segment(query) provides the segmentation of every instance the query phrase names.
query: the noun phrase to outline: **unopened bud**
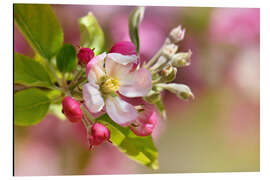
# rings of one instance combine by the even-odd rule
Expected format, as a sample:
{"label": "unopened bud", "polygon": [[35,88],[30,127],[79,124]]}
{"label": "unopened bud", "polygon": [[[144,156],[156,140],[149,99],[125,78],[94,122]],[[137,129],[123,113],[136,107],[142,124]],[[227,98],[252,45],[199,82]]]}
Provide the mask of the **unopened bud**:
{"label": "unopened bud", "polygon": [[177,52],[178,48],[178,46],[172,43],[173,44],[165,44],[162,49],[162,54],[168,58],[170,58]]}
{"label": "unopened bud", "polygon": [[170,33],[170,38],[172,42],[177,43],[183,40],[185,35],[185,29],[182,29],[181,25],[177,26],[176,28],[172,29],[172,31]]}
{"label": "unopened bud", "polygon": [[[110,53],[119,53],[125,55],[136,55],[137,57],[136,47],[132,42],[128,41],[122,41],[115,43],[112,48],[111,47]],[[137,62],[133,64],[133,70],[137,69],[136,68],[140,63],[141,62],[140,57],[138,57]]]}
{"label": "unopened bud", "polygon": [[90,130],[89,129],[90,133],[89,131],[88,133],[89,149],[92,149],[93,146],[96,146],[101,144],[106,141],[110,141],[110,132],[108,128],[102,124],[100,123],[94,123]]}
{"label": "unopened bud", "polygon": [[169,64],[169,65],[164,68],[161,72],[161,81],[159,82],[170,82],[174,80],[176,76],[177,72],[177,68],[176,68]]}
{"label": "unopened bud", "polygon": [[189,87],[183,84],[170,83],[170,84],[161,83],[156,85],[157,86],[161,88],[163,88],[173,93],[178,97],[185,100],[190,98],[194,99],[194,96]]}
{"label": "unopened bud", "polygon": [[131,125],[130,127],[133,132],[138,136],[146,136],[151,135],[156,125],[158,117],[157,113],[153,110],[143,110],[145,111],[141,112],[137,120],[136,121],[135,125]]}
{"label": "unopened bud", "polygon": [[112,48],[111,47],[110,53],[119,53],[125,55],[137,55],[136,48],[136,47],[132,42],[128,41],[122,41],[115,43]]}
{"label": "unopened bud", "polygon": [[182,52],[175,54],[172,58],[172,65],[176,67],[182,67],[189,66],[190,64],[190,60],[192,53],[190,49],[188,52]]}
{"label": "unopened bud", "polygon": [[63,112],[67,118],[68,119],[72,122],[77,122],[81,121],[83,114],[83,113],[80,107],[80,103],[75,100],[72,98],[68,96],[66,96],[63,100],[62,102]]}
{"label": "unopened bud", "polygon": [[86,64],[84,65],[88,64],[88,63],[94,56],[94,51],[88,48],[81,48],[78,53],[77,56],[78,59],[80,64]]}

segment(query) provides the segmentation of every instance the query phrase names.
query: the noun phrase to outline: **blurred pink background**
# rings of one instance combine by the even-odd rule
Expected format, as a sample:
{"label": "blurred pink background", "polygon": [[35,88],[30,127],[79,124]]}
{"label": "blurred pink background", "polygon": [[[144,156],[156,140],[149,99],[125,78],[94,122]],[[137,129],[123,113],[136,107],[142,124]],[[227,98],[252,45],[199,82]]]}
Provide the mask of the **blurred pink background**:
{"label": "blurred pink background", "polygon": [[[164,98],[168,117],[168,121],[159,121],[155,138],[155,142],[159,152],[160,170],[154,171],[136,163],[129,159],[110,144],[106,143],[96,148],[92,151],[88,151],[85,130],[82,124],[72,124],[68,121],[61,120],[52,115],[48,115],[40,124],[30,127],[23,127],[15,126],[15,176],[36,175],[68,175],[91,174],[119,174],[142,173],[176,173],[199,172],[219,172],[260,171],[260,113],[259,75],[260,51],[260,9],[220,8],[146,7],[145,16],[140,28],[141,52],[144,60],[148,60],[157,52],[171,29],[179,24],[186,28],[186,37],[179,47],[182,51],[193,50],[191,66],[180,69],[176,82],[189,85],[195,96],[195,100],[188,102],[183,102],[168,92],[164,93]],[[122,40],[129,40],[128,31],[128,16],[133,7],[124,6],[52,5],[65,34],[64,38],[65,42],[79,45],[79,33],[78,18],[84,16],[91,10],[97,18],[105,33],[107,42],[106,46],[108,51],[113,43]],[[14,40],[14,51],[30,56],[35,55],[15,25]]]}

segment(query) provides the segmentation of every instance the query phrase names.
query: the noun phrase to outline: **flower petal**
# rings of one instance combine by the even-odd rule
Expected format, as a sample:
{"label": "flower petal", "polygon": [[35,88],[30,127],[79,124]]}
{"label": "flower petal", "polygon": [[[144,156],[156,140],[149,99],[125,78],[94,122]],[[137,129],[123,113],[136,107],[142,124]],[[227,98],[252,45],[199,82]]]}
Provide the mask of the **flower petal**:
{"label": "flower petal", "polygon": [[104,62],[105,56],[106,58],[106,53],[103,53],[99,55],[94,57],[87,65],[86,72],[88,79],[88,81],[92,84],[96,84],[99,79],[103,76],[105,76]]}
{"label": "flower petal", "polygon": [[82,90],[84,102],[89,111],[93,113],[97,113],[97,112],[101,111],[104,106],[104,101],[99,90],[95,87],[93,86],[89,83],[88,83],[83,86]]}
{"label": "flower petal", "polygon": [[117,96],[115,97],[108,97],[106,101],[106,110],[108,114],[111,118],[114,121],[118,124],[122,126],[126,126],[133,122],[138,117],[138,113],[134,106],[122,100]]}
{"label": "flower petal", "polygon": [[109,53],[107,56],[107,58],[112,60],[120,64],[125,65],[126,65],[130,63],[136,63],[137,61],[137,56],[135,55],[123,55],[119,53]]}
{"label": "flower petal", "polygon": [[128,74],[122,74],[122,76],[119,80],[120,86],[119,93],[120,93],[125,96],[130,97],[141,97],[147,95],[148,93],[152,88],[152,79],[151,74],[148,70],[144,68],[140,68],[139,70],[136,70],[132,72],[126,73]]}
{"label": "flower petal", "polygon": [[127,74],[132,70],[133,64],[129,64],[125,65],[120,64],[109,58],[107,58],[105,64],[106,73],[108,76],[116,78],[118,80],[122,78],[123,76],[123,75]]}

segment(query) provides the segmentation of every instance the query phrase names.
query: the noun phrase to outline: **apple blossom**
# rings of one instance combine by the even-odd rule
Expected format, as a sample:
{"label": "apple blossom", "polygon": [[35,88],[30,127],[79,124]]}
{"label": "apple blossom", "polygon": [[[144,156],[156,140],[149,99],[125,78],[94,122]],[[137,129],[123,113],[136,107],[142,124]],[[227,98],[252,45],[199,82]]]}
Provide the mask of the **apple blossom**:
{"label": "apple blossom", "polygon": [[152,78],[150,73],[147,69],[143,68],[131,71],[133,68],[133,64],[137,62],[137,55],[125,55],[118,53],[108,53],[110,54],[103,53],[93,58],[87,65],[87,73],[88,83],[84,84],[82,90],[84,102],[86,106],[91,113],[96,113],[102,110],[105,105],[106,111],[111,119],[117,123],[122,126],[127,126],[132,122],[138,117],[138,113],[134,106],[133,106],[120,98],[117,93],[119,93],[127,97],[141,97],[146,95],[152,88]]}

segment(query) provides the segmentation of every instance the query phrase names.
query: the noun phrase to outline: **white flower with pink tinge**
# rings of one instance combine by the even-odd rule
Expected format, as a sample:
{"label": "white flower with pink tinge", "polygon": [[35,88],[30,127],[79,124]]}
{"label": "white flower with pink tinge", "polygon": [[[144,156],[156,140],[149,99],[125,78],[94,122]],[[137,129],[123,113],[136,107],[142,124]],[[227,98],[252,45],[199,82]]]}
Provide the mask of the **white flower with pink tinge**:
{"label": "white flower with pink tinge", "polygon": [[138,113],[134,106],[121,99],[118,95],[119,92],[122,96],[131,97],[141,97],[146,95],[152,88],[152,80],[150,72],[144,68],[134,69],[134,65],[137,61],[137,55],[123,55],[119,53],[108,53],[110,54],[103,53],[93,58],[87,65],[87,74],[88,82],[83,87],[83,96],[84,102],[89,111],[93,113],[96,113],[100,111],[105,107],[107,112],[111,119],[117,123],[122,126],[126,126],[132,123],[138,117]]}

